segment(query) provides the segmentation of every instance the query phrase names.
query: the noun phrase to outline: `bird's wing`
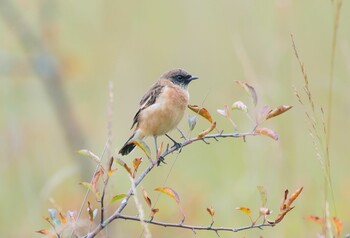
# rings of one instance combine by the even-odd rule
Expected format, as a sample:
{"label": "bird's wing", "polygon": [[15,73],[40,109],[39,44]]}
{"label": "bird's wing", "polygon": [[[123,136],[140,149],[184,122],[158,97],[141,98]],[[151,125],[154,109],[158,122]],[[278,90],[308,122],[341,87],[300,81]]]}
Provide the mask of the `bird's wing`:
{"label": "bird's wing", "polygon": [[132,129],[137,122],[138,122],[139,116],[141,111],[150,106],[154,104],[159,96],[165,85],[161,84],[158,80],[158,82],[154,84],[142,98],[139,104],[140,104],[140,108],[139,109],[135,115],[133,119],[133,123],[131,127]]}

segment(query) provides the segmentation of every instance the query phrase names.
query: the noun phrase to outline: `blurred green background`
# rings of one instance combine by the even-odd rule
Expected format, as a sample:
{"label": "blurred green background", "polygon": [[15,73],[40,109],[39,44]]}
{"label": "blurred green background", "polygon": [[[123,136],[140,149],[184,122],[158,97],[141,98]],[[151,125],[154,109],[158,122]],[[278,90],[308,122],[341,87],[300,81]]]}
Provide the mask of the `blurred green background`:
{"label": "blurred green background", "polygon": [[[47,216],[47,209],[55,206],[65,211],[78,210],[86,190],[77,183],[91,177],[94,162],[78,155],[75,151],[86,148],[101,156],[108,137],[108,121],[111,122],[112,142],[107,154],[115,154],[130,135],[129,127],[142,95],[161,73],[171,68],[180,67],[201,78],[190,85],[191,104],[203,104],[211,112],[220,130],[232,131],[230,123],[217,113],[217,109],[241,99],[248,105],[251,112],[255,110],[246,94],[234,81],[243,80],[254,86],[259,96],[258,109],[267,104],[272,108],[283,104],[295,106],[291,111],[264,124],[279,133],[280,140],[276,142],[267,137],[248,137],[246,144],[240,139],[222,139],[209,145],[199,142],[185,148],[176,160],[176,154],[167,157],[167,164],[155,169],[142,183],[154,203],[158,195],[152,188],[169,185],[179,193],[182,206],[187,215],[186,224],[211,224],[206,208],[212,206],[216,210],[215,225],[237,227],[249,225],[248,217],[234,209],[240,206],[251,207],[255,216],[261,203],[256,186],[263,185],[267,190],[269,208],[274,211],[270,218],[277,216],[280,201],[286,187],[293,191],[304,185],[304,191],[295,203],[296,207],[277,227],[234,233],[220,233],[220,237],[315,237],[321,230],[320,226],[304,219],[305,215],[323,216],[324,206],[324,174],[309,133],[311,128],[305,116],[303,106],[299,104],[294,94],[294,85],[303,96],[303,78],[293,51],[290,34],[293,34],[301,59],[305,64],[315,105],[327,109],[335,1],[295,1],[287,0],[265,1],[90,1],[71,1],[43,0],[21,1],[0,0],[0,189],[0,237],[41,237],[34,231],[49,227],[42,217]],[[350,46],[350,5],[346,0],[341,10],[334,73],[333,104],[330,148],[335,210],[331,199],[330,208],[331,216],[336,216],[344,222],[343,237],[350,229],[349,148],[347,138],[349,130]],[[107,229],[111,237],[140,237],[142,230],[141,225],[134,222],[116,221]],[[156,206],[161,209],[156,219],[177,223],[181,217],[174,202],[166,196],[160,196]],[[122,169],[112,177],[108,197],[127,192],[130,181]],[[153,237],[195,237],[191,231],[150,226]],[[251,122],[239,112],[234,112],[233,117],[241,132],[252,130]],[[208,128],[208,123],[200,118],[193,134]],[[113,85],[112,117],[108,112],[110,81]],[[179,127],[188,134],[187,114]],[[215,237],[213,232],[198,232],[196,237]],[[131,202],[126,212],[135,216],[135,205]],[[132,158],[143,154],[138,150],[124,160],[130,162]],[[148,143],[153,150],[153,139],[146,139]],[[169,133],[179,140],[179,132]],[[111,213],[117,204],[108,207]]]}

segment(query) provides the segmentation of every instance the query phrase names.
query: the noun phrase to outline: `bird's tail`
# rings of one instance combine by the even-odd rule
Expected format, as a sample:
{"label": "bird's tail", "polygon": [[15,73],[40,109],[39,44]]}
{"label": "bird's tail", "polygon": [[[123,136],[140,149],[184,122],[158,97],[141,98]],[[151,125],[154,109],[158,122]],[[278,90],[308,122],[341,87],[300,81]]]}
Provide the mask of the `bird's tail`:
{"label": "bird's tail", "polygon": [[122,156],[127,155],[135,148],[136,145],[131,141],[135,134],[135,132],[128,140],[124,145],[119,151],[119,154],[124,155]]}

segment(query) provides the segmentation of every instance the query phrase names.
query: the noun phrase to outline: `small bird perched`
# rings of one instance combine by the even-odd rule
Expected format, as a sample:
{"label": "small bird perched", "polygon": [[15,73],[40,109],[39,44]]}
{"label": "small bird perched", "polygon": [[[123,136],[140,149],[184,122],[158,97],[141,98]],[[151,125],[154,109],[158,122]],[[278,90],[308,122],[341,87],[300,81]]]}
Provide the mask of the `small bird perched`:
{"label": "small bird perched", "polygon": [[157,136],[166,134],[177,126],[182,119],[189,100],[188,85],[193,80],[198,79],[198,77],[192,75],[181,69],[173,69],[161,75],[159,80],[150,88],[142,98],[140,102],[140,107],[134,117],[131,129],[136,125],[135,130],[133,134],[119,151],[119,154],[126,155],[130,153],[135,147],[133,140],[138,139],[142,139],[148,136],[154,136],[156,147],[157,150]]}

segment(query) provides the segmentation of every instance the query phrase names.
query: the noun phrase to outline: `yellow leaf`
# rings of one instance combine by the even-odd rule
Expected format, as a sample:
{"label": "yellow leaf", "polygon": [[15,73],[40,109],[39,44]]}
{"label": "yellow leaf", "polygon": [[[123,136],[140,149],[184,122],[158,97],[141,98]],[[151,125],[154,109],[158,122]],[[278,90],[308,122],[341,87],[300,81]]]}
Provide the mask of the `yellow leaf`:
{"label": "yellow leaf", "polygon": [[251,212],[250,208],[244,207],[237,207],[236,210],[238,210],[248,215],[249,217],[251,213]]}
{"label": "yellow leaf", "polygon": [[147,144],[142,140],[138,138],[134,139],[133,139],[132,143],[133,143],[145,152],[146,156],[149,158],[151,158],[151,153],[149,148]]}
{"label": "yellow leaf", "polygon": [[215,129],[216,125],[216,122],[213,122],[209,128],[199,134],[198,134],[197,138],[200,139],[204,137],[204,136],[208,134],[214,129]]}
{"label": "yellow leaf", "polygon": [[257,95],[255,90],[254,87],[253,87],[247,83],[242,81],[236,81],[236,83],[240,85],[245,91],[247,94],[251,96],[254,106],[258,105],[257,104]]}
{"label": "yellow leaf", "polygon": [[111,176],[114,172],[118,170],[118,168],[115,168],[108,171],[108,176]]}
{"label": "yellow leaf", "polygon": [[211,123],[213,122],[212,118],[209,112],[204,107],[200,107],[197,105],[188,105],[188,108],[195,112],[196,113],[200,115],[206,119]]}
{"label": "yellow leaf", "polygon": [[171,188],[169,187],[158,187],[153,190],[161,192],[169,196],[175,200],[178,205],[180,201],[178,194]]}
{"label": "yellow leaf", "polygon": [[276,140],[280,139],[278,138],[278,134],[274,131],[268,128],[259,128],[255,130],[255,133],[260,135],[264,135],[269,137],[275,140]]}
{"label": "yellow leaf", "polygon": [[282,105],[284,106],[281,106],[270,111],[267,116],[266,119],[267,120],[271,118],[275,117],[291,109],[292,107],[293,106],[288,106]]}
{"label": "yellow leaf", "polygon": [[67,222],[66,216],[60,212],[59,213],[60,219],[63,225],[64,224]]}

